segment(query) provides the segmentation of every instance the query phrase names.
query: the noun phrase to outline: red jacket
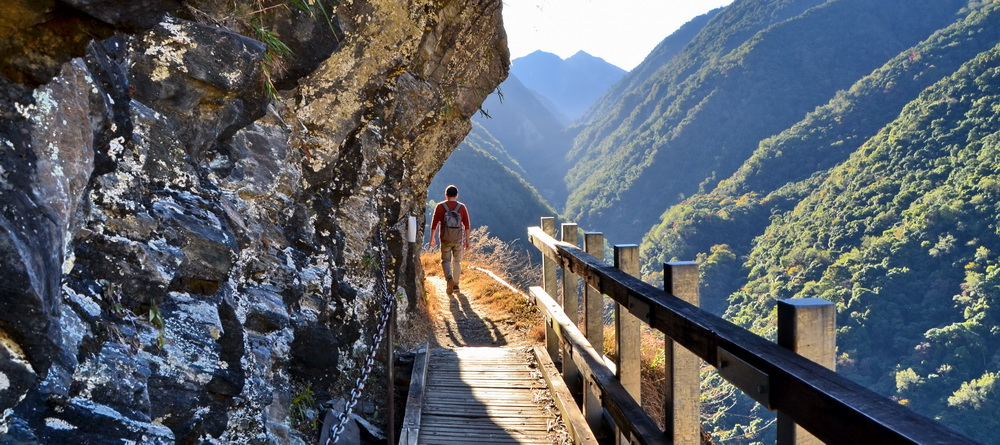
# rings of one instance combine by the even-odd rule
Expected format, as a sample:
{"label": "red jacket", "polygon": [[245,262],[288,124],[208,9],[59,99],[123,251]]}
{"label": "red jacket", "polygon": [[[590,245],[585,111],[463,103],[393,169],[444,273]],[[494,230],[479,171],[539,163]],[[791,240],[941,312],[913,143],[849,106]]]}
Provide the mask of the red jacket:
{"label": "red jacket", "polygon": [[[459,210],[466,233],[468,234],[470,230],[470,219],[466,205],[457,201],[442,201],[436,206],[432,220],[431,227],[432,231],[440,225],[443,221],[445,210],[446,204],[449,210],[454,210],[458,204],[462,204],[461,208]],[[440,237],[440,232],[438,236]]]}

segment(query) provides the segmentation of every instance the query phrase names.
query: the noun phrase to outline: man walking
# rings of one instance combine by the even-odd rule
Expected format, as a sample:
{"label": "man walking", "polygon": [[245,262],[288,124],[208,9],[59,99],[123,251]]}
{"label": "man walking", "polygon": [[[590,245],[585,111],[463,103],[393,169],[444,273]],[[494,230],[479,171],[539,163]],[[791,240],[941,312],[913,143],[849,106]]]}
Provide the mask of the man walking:
{"label": "man walking", "polygon": [[454,185],[449,185],[445,192],[446,201],[440,203],[436,206],[432,220],[432,231],[429,245],[433,248],[440,228],[441,256],[442,267],[447,280],[447,292],[450,296],[454,292],[459,291],[459,282],[461,271],[461,260],[464,249],[469,247],[470,220],[467,208],[464,204],[458,201],[458,188]]}

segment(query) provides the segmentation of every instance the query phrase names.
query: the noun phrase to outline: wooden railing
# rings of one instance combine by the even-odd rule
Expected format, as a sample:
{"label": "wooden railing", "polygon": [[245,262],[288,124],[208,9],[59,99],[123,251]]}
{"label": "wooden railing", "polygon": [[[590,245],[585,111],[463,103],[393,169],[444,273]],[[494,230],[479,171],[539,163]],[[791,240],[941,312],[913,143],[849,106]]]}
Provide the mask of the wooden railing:
{"label": "wooden railing", "polygon": [[[653,444],[700,444],[699,359],[715,367],[722,377],[778,415],[778,444],[808,443],[883,444],[908,443],[933,444],[975,443],[970,439],[834,373],[834,305],[816,298],[778,301],[778,345],[698,308],[698,269],[694,262],[664,264],[664,291],[636,279],[639,271],[638,245],[614,245],[614,267],[602,261],[604,239],[601,233],[585,233],[583,250],[576,246],[578,229],[575,224],[562,224],[562,242],[555,239],[555,219],[542,217],[542,226],[528,228],[529,241],[543,253],[543,286],[529,289],[546,319],[546,349],[553,358],[561,357],[563,375],[569,389],[580,396],[584,417],[594,433],[620,438],[622,443]],[[665,354],[665,432],[641,409],[639,342],[642,323],[666,334]],[[611,364],[603,355],[603,295],[616,302],[615,320],[616,362]],[[582,308],[578,303],[578,278],[585,282]],[[614,432],[603,431],[605,414],[612,420]],[[562,268],[562,285],[557,278],[556,268]]]}

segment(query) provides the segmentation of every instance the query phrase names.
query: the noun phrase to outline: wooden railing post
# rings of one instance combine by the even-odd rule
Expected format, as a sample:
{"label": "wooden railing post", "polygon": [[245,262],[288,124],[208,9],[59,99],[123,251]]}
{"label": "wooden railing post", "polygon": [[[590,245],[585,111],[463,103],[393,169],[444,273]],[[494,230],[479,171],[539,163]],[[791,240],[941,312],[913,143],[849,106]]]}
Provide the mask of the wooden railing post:
{"label": "wooden railing post", "polygon": [[[578,291],[579,281],[577,275],[572,273],[567,269],[563,269],[562,274],[562,279],[563,299],[562,303],[564,311],[570,319],[575,323],[579,323],[579,296]],[[562,241],[574,246],[578,246],[578,226],[574,223],[563,223],[561,226],[561,233]]]}
{"label": "wooden railing post", "polygon": [[[615,303],[615,340],[617,348],[617,358],[616,362],[617,376],[623,386],[641,407],[641,329],[640,320],[629,312],[627,308],[622,308],[620,304]],[[639,259],[639,246],[634,244],[614,245],[614,267],[637,278],[640,274]],[[624,437],[619,436],[620,443],[627,443]]]}
{"label": "wooden railing post", "polygon": [[[641,386],[641,380],[640,345],[641,341],[640,330],[640,320],[620,305],[616,303],[615,318],[615,325],[617,352],[617,360],[616,364],[619,378],[624,386],[634,398],[636,402],[641,404],[640,390]],[[634,244],[614,245],[614,262],[615,267],[630,275],[638,278],[640,272],[639,263],[639,246]]]}
{"label": "wooden railing post", "polygon": [[[542,260],[542,286],[546,293],[557,298],[558,294],[557,287],[557,263],[547,256],[543,255]],[[546,320],[546,350],[553,359],[561,357],[560,353],[559,340],[555,333],[551,320]],[[555,217],[541,217],[541,228],[548,236],[555,237]]]}
{"label": "wooden railing post", "polygon": [[[596,352],[602,357],[604,356],[604,329],[603,316],[604,298],[602,293],[590,285],[586,285],[584,294],[583,323],[585,336]],[[604,437],[602,422],[603,412],[600,389],[596,387],[596,382],[586,381],[584,385],[584,414],[593,432],[600,437]],[[604,260],[604,237],[602,232],[586,232],[584,236],[584,251],[599,260]]]}
{"label": "wooden railing post", "polygon": [[[579,323],[579,278],[567,268],[562,269],[562,293],[563,299],[562,304],[564,312],[575,325]],[[579,397],[582,392],[582,382],[580,374],[571,355],[572,350],[567,347],[562,350],[562,371],[565,383],[574,396]],[[574,246],[578,246],[578,226],[574,223],[565,223],[561,225],[561,240]]]}
{"label": "wooden railing post", "polygon": [[[584,332],[588,340],[598,353],[604,356],[604,325],[603,321],[604,301],[603,294],[592,286],[586,285],[585,292],[583,313],[584,321]],[[599,260],[604,260],[604,237],[602,232],[587,232],[584,236],[584,251]]]}
{"label": "wooden railing post", "polygon": [[[665,432],[674,444],[700,444],[700,359],[694,354],[678,345],[668,336],[665,341],[664,357],[665,369],[664,394],[665,398],[664,405]],[[694,262],[672,262],[664,264],[664,291],[696,306],[700,305],[698,264]]]}
{"label": "wooden railing post", "polygon": [[[835,322],[836,309],[833,303],[817,298],[779,300],[777,303],[778,321],[778,344],[831,370],[835,370],[836,329]],[[795,424],[791,418],[779,411],[777,418],[777,445],[803,445],[824,443]]]}
{"label": "wooden railing post", "polygon": [[[558,296],[557,283],[557,276],[556,271],[558,264],[552,259],[543,255],[542,264],[542,269],[543,289],[552,296]],[[544,233],[554,238],[556,238],[555,217],[541,217],[541,227]]]}

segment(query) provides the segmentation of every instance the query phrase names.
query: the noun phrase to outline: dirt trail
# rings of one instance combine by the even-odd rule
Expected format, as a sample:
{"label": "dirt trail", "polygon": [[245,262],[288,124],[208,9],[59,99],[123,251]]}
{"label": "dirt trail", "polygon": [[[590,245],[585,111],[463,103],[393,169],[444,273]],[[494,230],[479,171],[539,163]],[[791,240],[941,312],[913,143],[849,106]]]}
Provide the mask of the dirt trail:
{"label": "dirt trail", "polygon": [[[514,323],[509,314],[495,313],[485,305],[478,302],[478,296],[469,294],[465,289],[448,296],[446,292],[446,280],[439,276],[426,276],[428,297],[435,299],[438,314],[433,321],[435,338],[438,346],[446,348],[490,346],[519,346],[533,344],[526,338],[527,334],[514,328]],[[478,273],[471,271],[467,273]]]}

